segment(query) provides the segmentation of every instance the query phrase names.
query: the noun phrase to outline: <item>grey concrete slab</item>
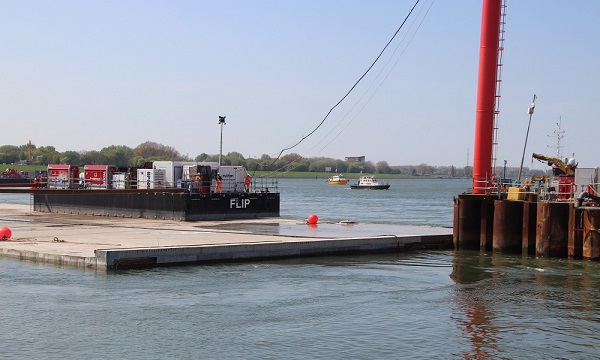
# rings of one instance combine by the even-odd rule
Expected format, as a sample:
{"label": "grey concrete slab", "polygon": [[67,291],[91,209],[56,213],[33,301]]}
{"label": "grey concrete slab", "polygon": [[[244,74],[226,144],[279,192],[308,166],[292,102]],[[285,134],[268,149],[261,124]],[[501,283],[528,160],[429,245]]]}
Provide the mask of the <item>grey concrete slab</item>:
{"label": "grey concrete slab", "polygon": [[451,242],[452,229],[374,224],[333,224],[329,223],[310,225],[298,221],[284,220],[279,218],[226,221],[183,222],[179,221],[98,217],[79,215],[67,215],[34,212],[26,205],[0,204],[0,227],[9,227],[13,235],[8,241],[0,241],[0,255],[48,263],[101,269],[110,268],[117,264],[134,263],[136,255],[142,265],[177,263],[261,259],[273,257],[329,254],[352,251],[374,251],[404,247],[408,244],[421,244],[426,238]]}
{"label": "grey concrete slab", "polygon": [[212,226],[205,226],[206,229],[219,229],[234,232],[238,232],[267,235],[275,235],[295,237],[316,238],[340,238],[364,236],[405,235],[439,235],[451,233],[452,229],[447,228],[424,226],[414,226],[383,224],[363,223],[347,223],[349,222],[307,224],[303,222],[296,222],[283,221],[274,223],[225,223]]}

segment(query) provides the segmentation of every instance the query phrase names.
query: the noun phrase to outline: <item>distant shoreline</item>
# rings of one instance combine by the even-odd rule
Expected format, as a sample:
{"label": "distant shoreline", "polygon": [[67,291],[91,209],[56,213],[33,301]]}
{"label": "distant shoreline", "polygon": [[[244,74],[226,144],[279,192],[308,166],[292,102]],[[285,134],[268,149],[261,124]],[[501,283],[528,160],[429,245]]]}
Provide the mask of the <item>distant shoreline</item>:
{"label": "distant shoreline", "polygon": [[[283,172],[261,171],[253,171],[247,169],[247,172],[254,177],[268,177],[279,178],[302,179],[326,179],[339,173],[331,172]],[[398,174],[367,173],[382,179],[472,179],[465,177],[453,177],[438,175],[420,175]],[[47,167],[40,165],[27,165],[5,164],[0,164],[0,172],[8,168],[16,169],[18,171],[24,171],[33,173],[37,170],[46,170]],[[356,180],[362,174],[358,173],[343,173],[345,177],[351,180]]]}
{"label": "distant shoreline", "polygon": [[[331,172],[327,173],[323,172],[281,172],[275,173],[268,171],[258,171],[254,172],[250,171],[248,172],[255,177],[270,177],[279,178],[302,179],[326,179],[337,174]],[[434,179],[445,180],[468,179],[472,179],[465,177],[454,177],[434,175],[426,175],[422,176],[418,175],[396,174],[380,174],[374,173],[373,175],[381,179]],[[356,179],[362,174],[358,173],[343,173],[345,177],[351,180]]]}

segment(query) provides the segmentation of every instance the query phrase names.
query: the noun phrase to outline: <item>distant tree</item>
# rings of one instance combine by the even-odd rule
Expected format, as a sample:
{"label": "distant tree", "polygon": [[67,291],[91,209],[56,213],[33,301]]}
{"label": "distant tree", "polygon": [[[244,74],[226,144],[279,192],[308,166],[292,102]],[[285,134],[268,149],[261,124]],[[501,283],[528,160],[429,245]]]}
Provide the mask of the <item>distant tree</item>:
{"label": "distant tree", "polygon": [[81,166],[82,165],[86,165],[81,163],[81,154],[75,151],[66,151],[61,154],[60,159],[60,163],[63,164],[77,165]]}
{"label": "distant tree", "polygon": [[465,166],[463,169],[463,176],[466,177],[471,177],[472,175],[472,167],[470,166]]}
{"label": "distant tree", "polygon": [[352,173],[358,173],[362,172],[364,168],[360,165],[363,163],[355,162],[350,162],[349,164],[348,162],[347,172]]}
{"label": "distant tree", "polygon": [[[231,160],[225,156],[222,156],[221,159],[221,165],[224,166],[231,166]],[[217,156],[217,158],[217,163],[219,160]]]}
{"label": "distant tree", "polygon": [[154,142],[148,141],[138,145],[134,150],[133,148],[133,156],[140,156],[146,159],[153,158],[159,158],[163,159],[176,160],[181,158],[181,155],[175,148]]}
{"label": "distant tree", "polygon": [[290,170],[290,166],[289,168],[290,163],[285,161],[284,160],[280,158],[274,162],[270,161],[267,163],[265,165],[269,171],[285,171]]}
{"label": "distant tree", "polygon": [[290,169],[292,171],[305,172],[312,171],[314,170],[310,170],[311,163],[310,163],[308,159],[303,159],[298,161],[291,164]]}
{"label": "distant tree", "polygon": [[375,164],[371,161],[366,161],[364,164],[364,172],[369,173],[374,173],[376,172],[376,168]]}
{"label": "distant tree", "polygon": [[423,164],[418,165],[416,169],[418,174],[421,175],[431,175],[434,173],[434,169],[433,167],[423,163]]}
{"label": "distant tree", "polygon": [[287,165],[288,164],[299,161],[301,158],[302,160],[302,156],[296,153],[292,153],[288,154],[281,156],[280,160],[285,164]]}
{"label": "distant tree", "polygon": [[29,145],[30,144],[26,144],[24,145],[20,145],[19,148],[19,160],[30,160],[29,157],[30,150],[31,148],[31,153],[33,157],[33,152],[36,148],[37,147],[33,144]]}
{"label": "distant tree", "polygon": [[270,171],[271,171],[277,168],[277,165],[273,163],[273,159],[267,154],[263,154],[260,159],[259,162],[261,170]]}
{"label": "distant tree", "polygon": [[278,171],[291,170],[298,166],[298,162],[302,159],[301,155],[293,153],[287,154],[282,156],[274,162],[268,157],[270,159],[263,162],[269,171]]}
{"label": "distant tree", "polygon": [[140,156],[135,156],[131,159],[130,164],[130,166],[137,167],[141,167],[144,165],[145,161],[145,159]]}
{"label": "distant tree", "polygon": [[217,154],[215,155],[210,155],[203,160],[205,162],[218,162],[219,158],[219,155]]}
{"label": "distant tree", "polygon": [[342,160],[338,160],[340,159],[334,161],[334,166],[333,170],[340,173],[343,173],[348,171],[348,163]]}
{"label": "distant tree", "polygon": [[93,150],[91,151],[84,151],[80,153],[80,166],[84,165],[105,164],[106,164],[105,158],[103,156],[99,151]]}
{"label": "distant tree", "polygon": [[133,150],[127,146],[121,145],[111,145],[111,146],[103,148],[100,153],[108,164],[113,165],[124,167],[126,166],[130,166],[133,158]]}
{"label": "distant tree", "polygon": [[238,152],[230,152],[224,157],[228,160],[229,164],[229,165],[236,166],[245,166],[246,162],[246,160],[242,154]]}
{"label": "distant tree", "polygon": [[[17,146],[9,145],[2,145],[4,146],[0,146],[0,163],[11,164],[21,159],[20,156],[20,152],[18,147]],[[3,168],[2,171],[4,170]]]}
{"label": "distant tree", "polygon": [[302,161],[308,165],[307,171],[316,172],[325,172],[328,167],[332,173],[336,171],[336,167],[335,160],[330,158],[321,157],[319,158],[302,159],[304,160]]}
{"label": "distant tree", "polygon": [[201,154],[196,156],[195,159],[196,162],[201,162],[206,161],[205,159],[209,157],[209,155],[205,153],[201,153]]}
{"label": "distant tree", "polygon": [[32,155],[34,164],[39,165],[45,165],[53,163],[60,163],[60,159],[61,155],[53,146],[42,147],[36,148]]}
{"label": "distant tree", "polygon": [[[266,171],[288,170],[299,171],[324,172],[327,168],[332,172],[396,174],[427,175],[458,177],[472,177],[472,167],[457,168],[453,166],[431,166],[426,164],[390,166],[387,161],[371,162],[350,162],[338,159],[323,157],[305,158],[295,152],[281,156],[275,163],[273,158],[267,154],[263,154],[259,159],[253,158],[246,159],[240,152],[232,151],[222,157],[221,161],[223,165],[245,166],[248,171],[260,170]],[[145,162],[161,160],[172,161],[192,161],[188,154],[182,155],[173,147],[160,144],[155,142],[147,141],[132,149],[124,145],[111,145],[99,151],[67,151],[60,153],[52,146],[38,147],[29,144],[17,146],[7,145],[0,146],[0,163],[12,163],[29,158],[29,149],[32,148],[33,164],[44,165],[51,163],[67,163],[76,165],[95,164],[113,164],[119,166],[142,166]],[[219,156],[202,153],[194,158],[196,162],[219,162]],[[523,168],[523,176],[550,174],[551,169],[541,170]],[[515,179],[520,169],[512,167],[498,170],[499,176],[506,169],[506,177]]]}
{"label": "distant tree", "polygon": [[430,166],[430,175],[440,176],[444,177],[448,177],[449,171],[450,171],[448,166]]}
{"label": "distant tree", "polygon": [[376,163],[376,169],[377,173],[386,174],[392,173],[391,172],[391,168],[387,162],[388,161],[380,161]]}
{"label": "distant tree", "polygon": [[258,171],[263,170],[260,165],[260,163],[257,159],[251,158],[250,158],[246,160],[246,168],[248,172]]}

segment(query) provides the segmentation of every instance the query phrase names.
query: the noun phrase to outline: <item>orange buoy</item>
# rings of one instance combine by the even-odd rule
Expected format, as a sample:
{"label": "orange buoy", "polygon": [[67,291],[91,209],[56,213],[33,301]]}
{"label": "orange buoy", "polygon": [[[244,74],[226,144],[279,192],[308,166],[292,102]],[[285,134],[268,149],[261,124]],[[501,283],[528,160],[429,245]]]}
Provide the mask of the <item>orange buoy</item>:
{"label": "orange buoy", "polygon": [[310,224],[316,224],[318,221],[318,216],[314,214],[312,214],[308,216],[307,223]]}
{"label": "orange buoy", "polygon": [[12,234],[11,230],[9,228],[3,227],[1,228],[0,229],[0,239],[2,240],[6,240],[11,238]]}

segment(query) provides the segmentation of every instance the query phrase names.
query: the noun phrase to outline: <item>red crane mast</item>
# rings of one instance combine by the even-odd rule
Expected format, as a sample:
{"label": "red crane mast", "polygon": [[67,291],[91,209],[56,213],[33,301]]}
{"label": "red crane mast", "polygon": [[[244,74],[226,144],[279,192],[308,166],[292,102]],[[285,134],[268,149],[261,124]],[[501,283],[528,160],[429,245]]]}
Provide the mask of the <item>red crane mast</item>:
{"label": "red crane mast", "polygon": [[498,65],[501,12],[502,0],[483,0],[478,79],[478,87],[476,107],[476,116],[473,171],[473,194],[485,194],[487,190],[493,184],[491,163],[492,157],[496,87]]}

